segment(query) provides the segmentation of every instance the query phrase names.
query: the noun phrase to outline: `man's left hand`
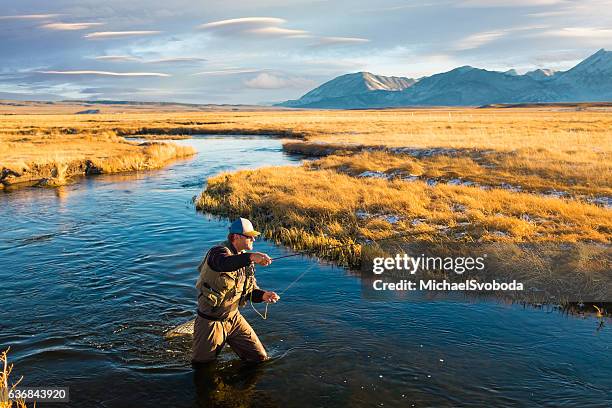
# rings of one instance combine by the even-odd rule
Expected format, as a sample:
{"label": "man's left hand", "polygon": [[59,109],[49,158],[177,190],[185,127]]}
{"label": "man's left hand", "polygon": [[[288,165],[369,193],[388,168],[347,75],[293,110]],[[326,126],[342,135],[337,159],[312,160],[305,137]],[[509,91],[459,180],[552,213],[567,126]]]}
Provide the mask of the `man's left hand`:
{"label": "man's left hand", "polygon": [[267,291],[263,294],[262,299],[263,301],[269,303],[276,303],[279,299],[280,301],[280,296],[276,293],[272,291]]}

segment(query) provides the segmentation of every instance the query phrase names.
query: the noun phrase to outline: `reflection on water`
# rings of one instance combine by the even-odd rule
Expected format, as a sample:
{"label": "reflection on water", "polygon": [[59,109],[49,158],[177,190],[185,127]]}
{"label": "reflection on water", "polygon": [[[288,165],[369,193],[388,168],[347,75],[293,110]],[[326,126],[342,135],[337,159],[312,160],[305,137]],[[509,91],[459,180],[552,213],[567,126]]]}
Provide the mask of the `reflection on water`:
{"label": "reflection on water", "polygon": [[[608,328],[597,330],[598,321],[489,301],[420,298],[376,300],[362,298],[359,277],[344,270],[303,258],[286,258],[258,271],[259,285],[280,292],[307,268],[312,269],[269,310],[269,318],[263,321],[249,307],[243,311],[274,359],[258,367],[244,367],[228,347],[210,371],[194,373],[189,364],[190,342],[184,339],[165,341],[163,332],[194,317],[196,266],[207,248],[224,238],[228,221],[196,213],[191,201],[211,175],[239,168],[297,163],[283,154],[278,139],[220,137],[176,141],[198,148],[198,157],[173,164],[167,169],[133,175],[95,176],[58,189],[29,188],[1,194],[0,243],[0,299],[0,347],[10,346],[16,376],[24,376],[24,385],[70,385],[71,406],[173,406],[177,407],[212,406],[452,406],[469,405],[492,406],[607,406],[612,400],[610,392],[612,334]],[[288,252],[267,242],[256,242],[257,248],[277,257]]]}

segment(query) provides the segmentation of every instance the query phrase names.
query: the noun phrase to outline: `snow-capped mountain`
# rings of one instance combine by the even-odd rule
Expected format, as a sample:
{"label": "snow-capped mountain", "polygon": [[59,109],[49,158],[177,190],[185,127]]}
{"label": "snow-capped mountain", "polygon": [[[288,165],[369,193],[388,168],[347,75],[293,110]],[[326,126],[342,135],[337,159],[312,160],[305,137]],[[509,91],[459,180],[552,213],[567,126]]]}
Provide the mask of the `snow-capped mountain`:
{"label": "snow-capped mountain", "polygon": [[456,68],[450,71],[415,80],[401,77],[384,77],[366,73],[349,74],[338,77],[309,92],[299,99],[285,102],[279,105],[309,108],[326,108],[337,109],[443,105],[448,106],[465,106],[510,103],[595,101],[612,101],[612,52],[601,49],[568,71],[558,72],[552,70],[540,69],[520,75],[514,70],[504,72],[492,71],[466,66]]}
{"label": "snow-capped mountain", "polygon": [[567,71],[556,74],[552,83],[557,86],[563,100],[580,101],[612,101],[612,52],[601,49],[574,67]]}
{"label": "snow-capped mountain", "polygon": [[416,80],[410,78],[374,75],[368,72],[357,72],[359,73],[346,74],[333,79],[314,89],[303,96],[298,100],[285,102],[280,105],[285,106],[301,106],[319,102],[327,99],[334,98],[360,95],[375,91],[382,91],[395,92],[404,90],[414,84]]}
{"label": "snow-capped mountain", "polygon": [[534,79],[537,80],[548,80],[553,78],[557,71],[550,69],[535,69],[537,70],[530,71],[524,74],[524,75],[529,76]]}

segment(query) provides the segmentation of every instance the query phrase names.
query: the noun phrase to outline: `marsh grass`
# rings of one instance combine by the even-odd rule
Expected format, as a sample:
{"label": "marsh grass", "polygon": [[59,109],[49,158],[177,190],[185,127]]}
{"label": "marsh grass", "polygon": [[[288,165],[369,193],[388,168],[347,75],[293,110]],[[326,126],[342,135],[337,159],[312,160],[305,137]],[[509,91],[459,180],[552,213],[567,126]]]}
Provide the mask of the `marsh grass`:
{"label": "marsh grass", "polygon": [[60,132],[56,129],[47,131],[38,130],[28,137],[3,135],[0,136],[7,143],[0,143],[5,148],[0,151],[0,166],[2,170],[0,177],[0,186],[21,183],[37,183],[44,186],[60,186],[68,183],[71,177],[86,174],[111,173],[146,170],[162,167],[172,160],[187,157],[196,153],[193,148],[181,146],[171,143],[152,142],[140,143],[126,140],[110,130],[101,130],[96,133]]}
{"label": "marsh grass", "polygon": [[[432,187],[423,182],[408,183],[394,179],[356,178],[328,169],[312,170],[308,162],[300,167],[276,167],[225,174],[210,178],[206,190],[194,201],[200,210],[231,217],[242,216],[256,219],[271,238],[296,249],[317,249],[357,240],[380,239],[398,234],[402,234],[414,241],[439,242],[596,242],[609,244],[612,230],[612,219],[608,210],[590,204],[498,189],[483,190],[471,187],[440,184]],[[352,246],[332,254],[321,254],[326,258],[333,260],[342,259],[344,264],[349,264],[359,257],[360,246]]]}
{"label": "marsh grass", "polygon": [[[612,197],[612,162],[603,157],[597,157],[590,161],[580,162],[570,162],[557,159],[552,152],[515,151],[510,153],[490,152],[447,152],[419,157],[414,154],[400,153],[382,150],[360,151],[349,154],[342,150],[309,163],[312,169],[330,169],[357,177],[365,172],[379,172],[390,178],[442,182],[453,181],[483,187],[507,188],[543,194],[560,193],[566,196],[586,199],[594,197]],[[296,143],[291,143],[289,150],[297,151]]]}

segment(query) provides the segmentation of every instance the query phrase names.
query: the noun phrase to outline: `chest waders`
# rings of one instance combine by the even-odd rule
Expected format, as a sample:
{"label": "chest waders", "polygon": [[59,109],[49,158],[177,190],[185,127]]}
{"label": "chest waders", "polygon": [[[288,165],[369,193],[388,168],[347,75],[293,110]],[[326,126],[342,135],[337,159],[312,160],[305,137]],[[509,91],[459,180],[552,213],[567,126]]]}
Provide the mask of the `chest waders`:
{"label": "chest waders", "polygon": [[[256,281],[254,275],[254,267],[252,264],[231,272],[219,272],[212,269],[208,264],[209,251],[198,267],[199,275],[196,286],[199,291],[198,299],[200,304],[213,313],[209,316],[217,320],[222,320],[239,307],[246,304],[247,296],[252,290],[257,288]],[[226,242],[221,245],[229,249],[230,243]],[[204,310],[200,312],[207,314]]]}
{"label": "chest waders", "polygon": [[[239,307],[245,305],[249,295],[254,289],[258,289],[254,273],[254,264],[229,272],[219,272],[214,270],[208,265],[209,251],[198,266],[199,276],[195,287],[199,290],[197,315],[202,319],[197,319],[194,328],[194,360],[206,361],[218,355],[227,342],[242,359],[260,361],[267,358],[265,350],[250,325],[238,311]],[[231,252],[229,241],[221,244]]]}

